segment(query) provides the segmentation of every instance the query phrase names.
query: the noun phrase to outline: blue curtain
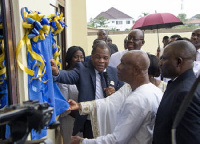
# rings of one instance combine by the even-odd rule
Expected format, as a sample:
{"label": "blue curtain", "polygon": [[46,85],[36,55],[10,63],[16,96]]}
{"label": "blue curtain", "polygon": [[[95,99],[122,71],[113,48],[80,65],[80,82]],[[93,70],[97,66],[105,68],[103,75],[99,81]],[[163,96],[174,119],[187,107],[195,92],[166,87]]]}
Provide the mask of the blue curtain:
{"label": "blue curtain", "polygon": [[[47,102],[51,105],[50,106],[54,108],[54,112],[50,123],[56,121],[56,116],[57,116],[63,112],[68,109],[69,105],[60,91],[56,83],[54,82],[53,81],[52,77],[52,73],[50,61],[53,57],[53,50],[52,45],[54,41],[53,42],[53,37],[51,33],[49,33],[49,35],[42,41],[36,43],[31,40],[32,49],[39,54],[42,55],[45,61],[46,69],[46,71],[44,75],[41,79],[42,80],[36,79],[32,79],[32,76],[29,75],[28,79],[29,93],[29,99],[32,100],[39,100],[40,103]],[[33,140],[42,138],[43,137],[47,135],[47,130],[45,127],[41,132],[37,132],[34,130],[32,130],[32,138]],[[31,57],[29,53],[27,57],[28,62],[28,66],[30,69],[34,69],[34,70],[37,74],[38,68],[38,66],[35,66],[35,61]],[[48,81],[47,83],[43,83],[42,81],[46,81],[47,79]]]}

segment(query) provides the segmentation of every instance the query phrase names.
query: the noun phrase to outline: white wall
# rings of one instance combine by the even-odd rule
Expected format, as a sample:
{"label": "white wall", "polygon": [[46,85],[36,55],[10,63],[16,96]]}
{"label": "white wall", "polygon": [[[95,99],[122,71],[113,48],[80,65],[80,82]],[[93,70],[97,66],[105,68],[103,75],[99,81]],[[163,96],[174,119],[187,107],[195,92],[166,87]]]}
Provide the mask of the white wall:
{"label": "white wall", "polygon": [[[133,19],[110,19],[109,21],[108,19],[108,24],[106,25],[110,28],[108,29],[116,28],[114,29],[119,29],[121,31],[125,31],[127,29],[131,29],[131,28],[133,24],[133,22],[132,24]],[[116,21],[122,21],[122,24],[116,24]],[[130,21],[130,24],[126,24],[126,21]],[[114,20],[114,24],[113,22]]]}

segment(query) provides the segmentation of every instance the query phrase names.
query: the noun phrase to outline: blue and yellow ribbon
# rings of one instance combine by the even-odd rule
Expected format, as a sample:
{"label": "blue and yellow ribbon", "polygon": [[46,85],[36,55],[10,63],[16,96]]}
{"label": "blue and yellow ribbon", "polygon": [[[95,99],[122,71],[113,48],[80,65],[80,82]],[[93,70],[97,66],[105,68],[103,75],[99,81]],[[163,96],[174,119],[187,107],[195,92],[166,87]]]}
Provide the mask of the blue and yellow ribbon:
{"label": "blue and yellow ribbon", "polygon": [[62,12],[59,16],[58,12],[55,16],[55,14],[52,14],[48,16],[51,27],[51,31],[54,35],[58,34],[62,33],[60,32],[65,28],[63,27],[67,27],[67,25],[65,25],[63,15],[63,14]]}
{"label": "blue and yellow ribbon", "polygon": [[0,59],[0,85],[4,83],[4,80],[6,80],[6,70],[5,59],[4,44],[4,40],[2,39],[0,39],[0,46],[1,50]]}
{"label": "blue and yellow ribbon", "polygon": [[[45,61],[42,55],[39,51],[39,49],[37,52],[32,49],[31,44],[31,40],[36,43],[41,41],[45,39],[48,35],[51,28],[51,33],[54,35],[61,33],[61,32],[66,26],[64,22],[63,14],[57,15],[52,14],[47,17],[44,15],[38,12],[34,12],[30,11],[25,7],[21,9],[21,15],[24,22],[23,23],[23,28],[27,29],[27,31],[23,38],[20,41],[17,46],[16,53],[16,57],[19,68],[31,76],[32,76],[32,79],[39,79],[42,81],[40,77],[43,77],[46,71]],[[25,45],[26,43],[28,51],[29,52],[34,63],[35,63],[33,67],[30,69],[22,64],[19,59],[19,53],[23,45]],[[57,65],[61,68],[61,65],[59,57],[60,57],[60,48],[56,43],[54,39],[53,40],[53,45],[52,43],[53,53],[53,57],[56,61]],[[34,70],[36,66],[39,68],[38,73]],[[42,83],[45,83],[49,80],[46,80]]]}

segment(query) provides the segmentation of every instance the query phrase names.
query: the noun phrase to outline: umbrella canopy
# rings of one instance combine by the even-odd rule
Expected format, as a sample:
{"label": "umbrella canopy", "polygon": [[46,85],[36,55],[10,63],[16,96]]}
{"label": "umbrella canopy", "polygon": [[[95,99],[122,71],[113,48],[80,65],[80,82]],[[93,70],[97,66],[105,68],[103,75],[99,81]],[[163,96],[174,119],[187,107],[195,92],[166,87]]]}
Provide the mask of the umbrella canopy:
{"label": "umbrella canopy", "polygon": [[179,21],[181,20],[172,14],[170,13],[156,13],[154,14],[150,14],[141,18],[136,21],[132,28],[133,29],[137,29],[135,28],[143,30],[151,29],[149,30],[164,28],[170,28],[177,25],[183,25],[182,21]]}
{"label": "umbrella canopy", "polygon": [[133,29],[150,30],[157,29],[158,42],[158,46],[160,47],[159,40],[158,29],[163,28],[170,28],[174,26],[181,25],[183,25],[182,21],[178,18],[172,14],[170,13],[157,13],[153,14],[150,14],[141,18],[136,21],[132,28]]}

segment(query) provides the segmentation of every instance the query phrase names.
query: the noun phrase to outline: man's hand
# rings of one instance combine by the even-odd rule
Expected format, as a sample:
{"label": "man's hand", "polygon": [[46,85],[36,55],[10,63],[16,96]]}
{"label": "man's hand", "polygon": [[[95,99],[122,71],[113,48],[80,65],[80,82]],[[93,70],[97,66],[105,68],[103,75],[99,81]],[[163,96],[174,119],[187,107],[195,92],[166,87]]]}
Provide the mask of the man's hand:
{"label": "man's hand", "polygon": [[113,95],[111,94],[115,93],[115,88],[111,86],[110,86],[106,88],[105,89],[107,97],[108,96]]}
{"label": "man's hand", "polygon": [[78,136],[71,136],[71,139],[74,140],[69,143],[72,144],[80,144],[81,139],[84,139]]}
{"label": "man's hand", "polygon": [[81,109],[81,105],[75,101],[71,99],[69,99],[68,102],[70,105],[71,106],[67,109],[68,111],[75,110],[80,110]]}
{"label": "man's hand", "polygon": [[161,52],[160,51],[160,47],[157,48],[157,53]]}
{"label": "man's hand", "polygon": [[59,73],[59,71],[56,63],[55,60],[51,59],[50,61],[51,63],[51,67],[53,76],[57,76]]}

